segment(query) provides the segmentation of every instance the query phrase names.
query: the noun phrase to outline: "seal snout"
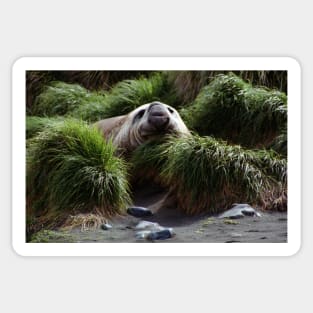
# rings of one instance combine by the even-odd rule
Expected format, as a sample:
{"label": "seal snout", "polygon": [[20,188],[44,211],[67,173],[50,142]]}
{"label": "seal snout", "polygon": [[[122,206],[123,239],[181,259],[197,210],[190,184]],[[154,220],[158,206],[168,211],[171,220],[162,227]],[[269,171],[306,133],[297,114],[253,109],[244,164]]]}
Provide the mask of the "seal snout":
{"label": "seal snout", "polygon": [[166,107],[162,104],[157,102],[156,103],[152,103],[150,107],[149,108],[148,122],[154,127],[158,130],[162,130],[166,129],[169,124],[170,120],[170,117]]}

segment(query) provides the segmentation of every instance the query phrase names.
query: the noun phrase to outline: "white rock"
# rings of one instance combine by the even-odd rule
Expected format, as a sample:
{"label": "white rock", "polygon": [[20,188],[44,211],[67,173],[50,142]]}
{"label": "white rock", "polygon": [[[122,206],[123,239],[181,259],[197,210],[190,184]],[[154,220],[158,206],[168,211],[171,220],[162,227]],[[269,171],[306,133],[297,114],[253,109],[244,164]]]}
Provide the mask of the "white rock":
{"label": "white rock", "polygon": [[157,223],[155,223],[147,221],[141,221],[136,225],[135,229],[138,230],[146,230],[148,229],[152,230],[160,228],[160,225]]}

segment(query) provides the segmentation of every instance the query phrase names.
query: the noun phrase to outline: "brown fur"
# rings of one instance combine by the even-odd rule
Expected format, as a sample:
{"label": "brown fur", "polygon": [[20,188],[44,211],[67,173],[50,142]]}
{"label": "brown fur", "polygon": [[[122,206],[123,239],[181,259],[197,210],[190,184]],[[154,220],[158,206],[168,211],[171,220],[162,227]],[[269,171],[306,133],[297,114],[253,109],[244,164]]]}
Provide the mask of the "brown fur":
{"label": "brown fur", "polygon": [[104,138],[106,139],[112,136],[115,137],[115,136],[124,122],[127,117],[127,115],[122,115],[124,116],[119,116],[106,119],[104,119],[96,123],[96,127],[100,130]]}

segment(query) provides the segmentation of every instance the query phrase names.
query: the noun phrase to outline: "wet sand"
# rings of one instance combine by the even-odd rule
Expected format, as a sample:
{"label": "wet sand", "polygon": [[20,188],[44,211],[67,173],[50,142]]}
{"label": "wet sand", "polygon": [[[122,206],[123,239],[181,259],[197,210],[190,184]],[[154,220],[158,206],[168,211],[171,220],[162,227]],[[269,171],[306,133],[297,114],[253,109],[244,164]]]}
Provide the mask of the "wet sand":
{"label": "wet sand", "polygon": [[60,231],[61,236],[53,236],[49,242],[77,242],[81,243],[96,242],[120,243],[149,242],[145,239],[137,239],[135,226],[142,220],[155,222],[162,226],[174,228],[175,237],[155,242],[200,243],[230,243],[235,242],[258,243],[282,243],[287,242],[287,212],[265,212],[259,211],[262,217],[248,216],[238,219],[221,219],[216,216],[204,215],[192,217],[184,215],[179,210],[170,208],[156,210],[158,201],[164,196],[165,192],[160,189],[152,189],[148,185],[147,188],[142,187],[134,195],[134,205],[143,206],[151,209],[154,213],[152,217],[138,218],[128,215],[117,217],[107,222],[113,227],[107,231],[100,228],[81,231],[81,228],[76,228],[66,232]]}
{"label": "wet sand", "polygon": [[[188,221],[184,221],[180,220],[179,223],[162,223],[158,220],[159,225],[173,227],[176,235],[170,239],[162,240],[162,242],[168,242],[195,243],[199,242],[216,243],[246,242],[255,243],[268,243],[287,242],[287,213],[264,213],[261,218],[255,217],[247,217],[236,220],[223,220],[213,217],[204,217],[198,220]],[[108,230],[97,229],[97,230],[82,231],[79,229],[75,229],[70,232],[75,242],[111,242],[115,243],[124,242],[148,242],[143,239],[138,240],[135,236],[137,231],[135,227],[141,219],[130,217],[123,217],[111,221],[112,229]],[[156,216],[152,221],[157,221]]]}

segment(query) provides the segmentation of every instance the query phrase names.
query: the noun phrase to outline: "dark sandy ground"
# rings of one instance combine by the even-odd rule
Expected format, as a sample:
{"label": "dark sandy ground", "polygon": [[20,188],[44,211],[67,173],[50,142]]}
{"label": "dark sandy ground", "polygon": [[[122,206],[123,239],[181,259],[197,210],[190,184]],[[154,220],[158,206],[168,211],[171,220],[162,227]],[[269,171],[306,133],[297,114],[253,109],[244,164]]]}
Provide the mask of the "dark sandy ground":
{"label": "dark sandy ground", "polygon": [[143,218],[138,218],[128,215],[117,217],[107,222],[113,227],[107,231],[100,228],[81,231],[81,228],[75,228],[71,230],[54,232],[45,237],[44,242],[77,242],[81,243],[96,242],[124,243],[139,242],[147,242],[147,239],[137,239],[135,226],[142,220],[156,222],[162,226],[173,228],[176,235],[174,237],[160,241],[169,243],[173,242],[190,243],[229,243],[233,242],[268,243],[282,243],[287,242],[287,213],[283,212],[265,212],[259,211],[262,217],[254,217],[248,216],[238,219],[221,219],[215,216],[204,215],[193,217],[187,216],[175,209],[161,209],[155,212],[156,204],[164,195],[164,191],[148,188],[141,188],[139,192],[135,193],[135,204],[149,208],[154,212],[154,216]]}
{"label": "dark sandy ground", "polygon": [[[265,213],[261,218],[253,217],[247,217],[237,220],[225,220],[209,217],[203,217],[197,220],[181,219],[171,222],[169,219],[168,223],[161,223],[156,216],[152,219],[163,226],[173,227],[176,234],[175,236],[161,242],[176,242],[191,243],[202,242],[215,243],[248,242],[256,243],[267,242],[274,243],[287,241],[287,219],[286,213]],[[129,217],[117,219],[111,222],[112,229],[108,230],[97,229],[97,230],[82,231],[78,229],[71,230],[71,235],[74,242],[111,242],[115,243],[124,242],[148,242],[144,239],[138,240],[135,236],[136,232],[135,227],[141,219]]]}

